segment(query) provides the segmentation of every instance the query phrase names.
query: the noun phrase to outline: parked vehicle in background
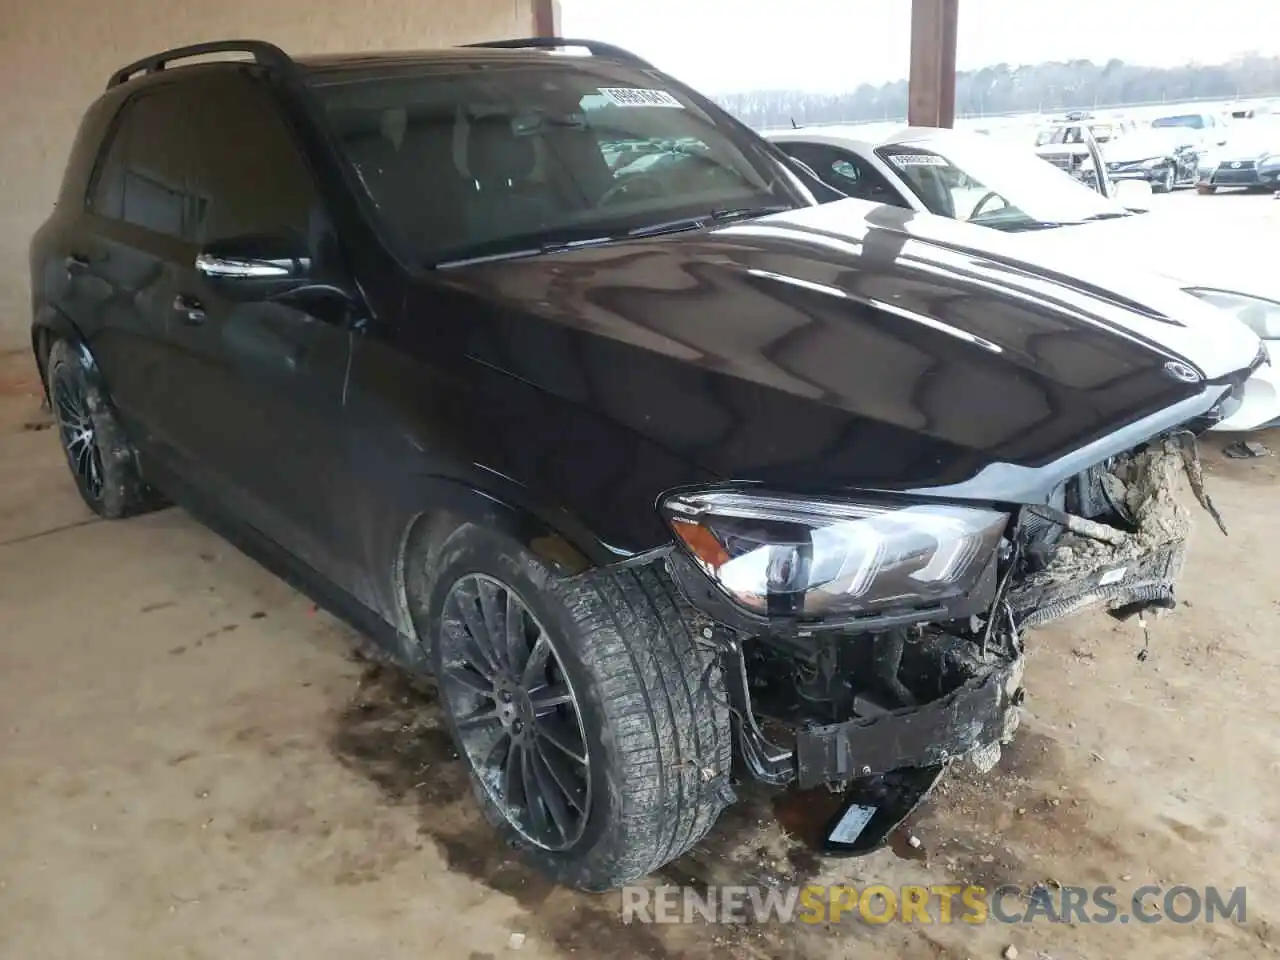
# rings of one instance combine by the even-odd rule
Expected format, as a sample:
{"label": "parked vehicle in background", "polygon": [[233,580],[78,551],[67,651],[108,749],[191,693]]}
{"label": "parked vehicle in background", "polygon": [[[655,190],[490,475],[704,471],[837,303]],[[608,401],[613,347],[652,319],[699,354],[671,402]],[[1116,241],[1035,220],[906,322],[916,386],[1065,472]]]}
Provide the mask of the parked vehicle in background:
{"label": "parked vehicle in background", "polygon": [[[1111,181],[1140,180],[1150,184],[1154,192],[1168,193],[1178,186],[1192,186],[1198,181],[1200,149],[1197,145],[1198,138],[1188,138],[1182,128],[1140,130],[1102,147],[1106,171]],[[1088,186],[1096,186],[1097,180],[1093,157],[1084,160],[1081,179]]]}
{"label": "parked vehicle in background", "polygon": [[1263,101],[1256,102],[1245,102],[1233,104],[1228,108],[1228,114],[1234,120],[1248,120],[1269,117],[1272,112],[1270,103]]}
{"label": "parked vehicle in background", "polygon": [[1261,118],[1242,125],[1224,146],[1215,152],[1215,162],[1211,169],[1202,170],[1197,185],[1200,193],[1211,194],[1224,187],[1269,192],[1280,190],[1280,122]]}
{"label": "parked vehicle in background", "polygon": [[[861,128],[854,126],[775,131],[767,135],[780,147],[841,193],[953,218],[1015,235],[1019,244],[1054,251],[1065,258],[1084,255],[1161,274],[1196,295],[1224,309],[1223,324],[1239,319],[1263,339],[1274,363],[1258,370],[1246,386],[1241,403],[1214,429],[1251,430],[1280,419],[1280,291],[1280,272],[1275,270],[1275,252],[1280,246],[1275,227],[1265,222],[1206,220],[1199,223],[1184,209],[1175,217],[1158,211],[1140,212],[1146,187],[1141,181],[1119,180],[1117,199],[1108,199],[1020,148],[969,132],[929,128],[903,128],[868,141]],[[1230,228],[1230,242],[1205,242],[1205,237],[1225,237]]]}
{"label": "parked vehicle in background", "polygon": [[1042,159],[1077,178],[1081,176],[1086,161],[1090,158],[1089,136],[1100,145],[1108,144],[1138,129],[1136,122],[1128,118],[1094,118],[1089,115],[1073,114],[1042,127],[1036,136],[1035,153]]}
{"label": "parked vehicle in background", "polygon": [[1192,141],[1201,152],[1211,151],[1226,145],[1233,131],[1233,124],[1225,115],[1210,111],[1193,111],[1191,112],[1168,114],[1154,118],[1151,122],[1151,128],[1159,130],[1180,130],[1188,132],[1192,137]]}

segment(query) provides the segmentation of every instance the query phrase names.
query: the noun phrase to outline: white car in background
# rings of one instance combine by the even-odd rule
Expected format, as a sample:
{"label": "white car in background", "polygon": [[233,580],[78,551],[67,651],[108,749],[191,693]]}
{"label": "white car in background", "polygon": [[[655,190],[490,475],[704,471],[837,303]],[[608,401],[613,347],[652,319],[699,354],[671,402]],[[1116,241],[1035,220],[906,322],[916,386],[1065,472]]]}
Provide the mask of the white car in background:
{"label": "white car in background", "polygon": [[1222,214],[1220,205],[1189,204],[1177,213],[1136,208],[1150,205],[1150,187],[1135,181],[1116,183],[1117,198],[1104,197],[1026,150],[971,132],[930,128],[900,128],[889,134],[878,124],[873,128],[837,126],[768,131],[764,135],[828,186],[842,194],[957,219],[1015,235],[1018,243],[1060,249],[1064,258],[1095,257],[1164,275],[1192,294],[1238,318],[1262,338],[1270,359],[1247,383],[1239,406],[1214,429],[1240,431],[1280,424],[1280,271],[1276,271],[1276,252],[1280,247],[1280,227]]}

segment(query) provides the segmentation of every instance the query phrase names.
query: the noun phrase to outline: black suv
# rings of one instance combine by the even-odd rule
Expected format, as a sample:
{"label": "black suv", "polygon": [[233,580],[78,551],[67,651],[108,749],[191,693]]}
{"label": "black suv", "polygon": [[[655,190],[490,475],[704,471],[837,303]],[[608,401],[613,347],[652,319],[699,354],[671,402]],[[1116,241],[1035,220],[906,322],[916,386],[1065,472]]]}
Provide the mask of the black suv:
{"label": "black suv", "polygon": [[1168,493],[1170,465],[1192,455],[1184,432],[1212,421],[1258,360],[1257,338],[1174,289],[1091,265],[1026,262],[992,232],[851,199],[818,206],[811,175],[700,95],[622,50],[592,42],[539,38],[433,52],[293,58],[266,42],[226,42],[168,51],[121,69],[84,117],[54,213],[32,241],[33,345],[72,471],[86,503],[105,517],[123,517],[174,499],[319,596],[411,670],[434,674],[448,721],[492,822],[559,881],[599,890],[638,877],[685,851],[708,831],[742,779],[849,791],[827,842],[852,854],[875,847],[958,757],[990,767],[1018,717],[1024,628],[1094,603],[1123,615],[1170,604],[1187,525]]}

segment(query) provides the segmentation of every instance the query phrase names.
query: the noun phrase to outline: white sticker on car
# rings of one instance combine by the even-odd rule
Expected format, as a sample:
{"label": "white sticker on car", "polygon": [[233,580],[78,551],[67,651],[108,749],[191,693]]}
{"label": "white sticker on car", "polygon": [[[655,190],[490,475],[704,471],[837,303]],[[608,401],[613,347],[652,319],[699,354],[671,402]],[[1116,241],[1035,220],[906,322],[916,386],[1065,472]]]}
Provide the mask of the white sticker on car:
{"label": "white sticker on car", "polygon": [[1121,567],[1109,571],[1102,575],[1099,580],[1099,586],[1107,586],[1121,581],[1124,577],[1127,571],[1127,567]]}
{"label": "white sticker on car", "polygon": [[666,90],[638,88],[599,88],[599,92],[617,107],[658,107],[684,109],[683,104]]}
{"label": "white sticker on car", "polygon": [[877,811],[875,807],[853,804],[845,812],[838,823],[830,832],[828,836],[828,842],[852,846]]}
{"label": "white sticker on car", "polygon": [[893,154],[888,157],[892,163],[899,167],[916,166],[947,166],[948,161],[941,156],[930,154]]}

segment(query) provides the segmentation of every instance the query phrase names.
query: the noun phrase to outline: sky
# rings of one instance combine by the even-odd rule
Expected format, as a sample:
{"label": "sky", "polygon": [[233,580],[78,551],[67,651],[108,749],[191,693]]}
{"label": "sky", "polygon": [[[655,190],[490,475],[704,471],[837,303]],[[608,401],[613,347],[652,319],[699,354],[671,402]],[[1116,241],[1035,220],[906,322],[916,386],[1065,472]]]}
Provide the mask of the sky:
{"label": "sky", "polygon": [[[627,47],[688,84],[711,94],[766,88],[837,92],[868,82],[876,84],[905,77],[909,61],[910,0],[561,0],[561,32],[566,36],[599,39]],[[957,65],[963,71],[1002,62],[1029,64],[1052,60],[1089,59],[1102,63],[1113,57],[1150,66],[1222,62],[1242,52],[1280,54],[1280,0],[960,0]]]}

